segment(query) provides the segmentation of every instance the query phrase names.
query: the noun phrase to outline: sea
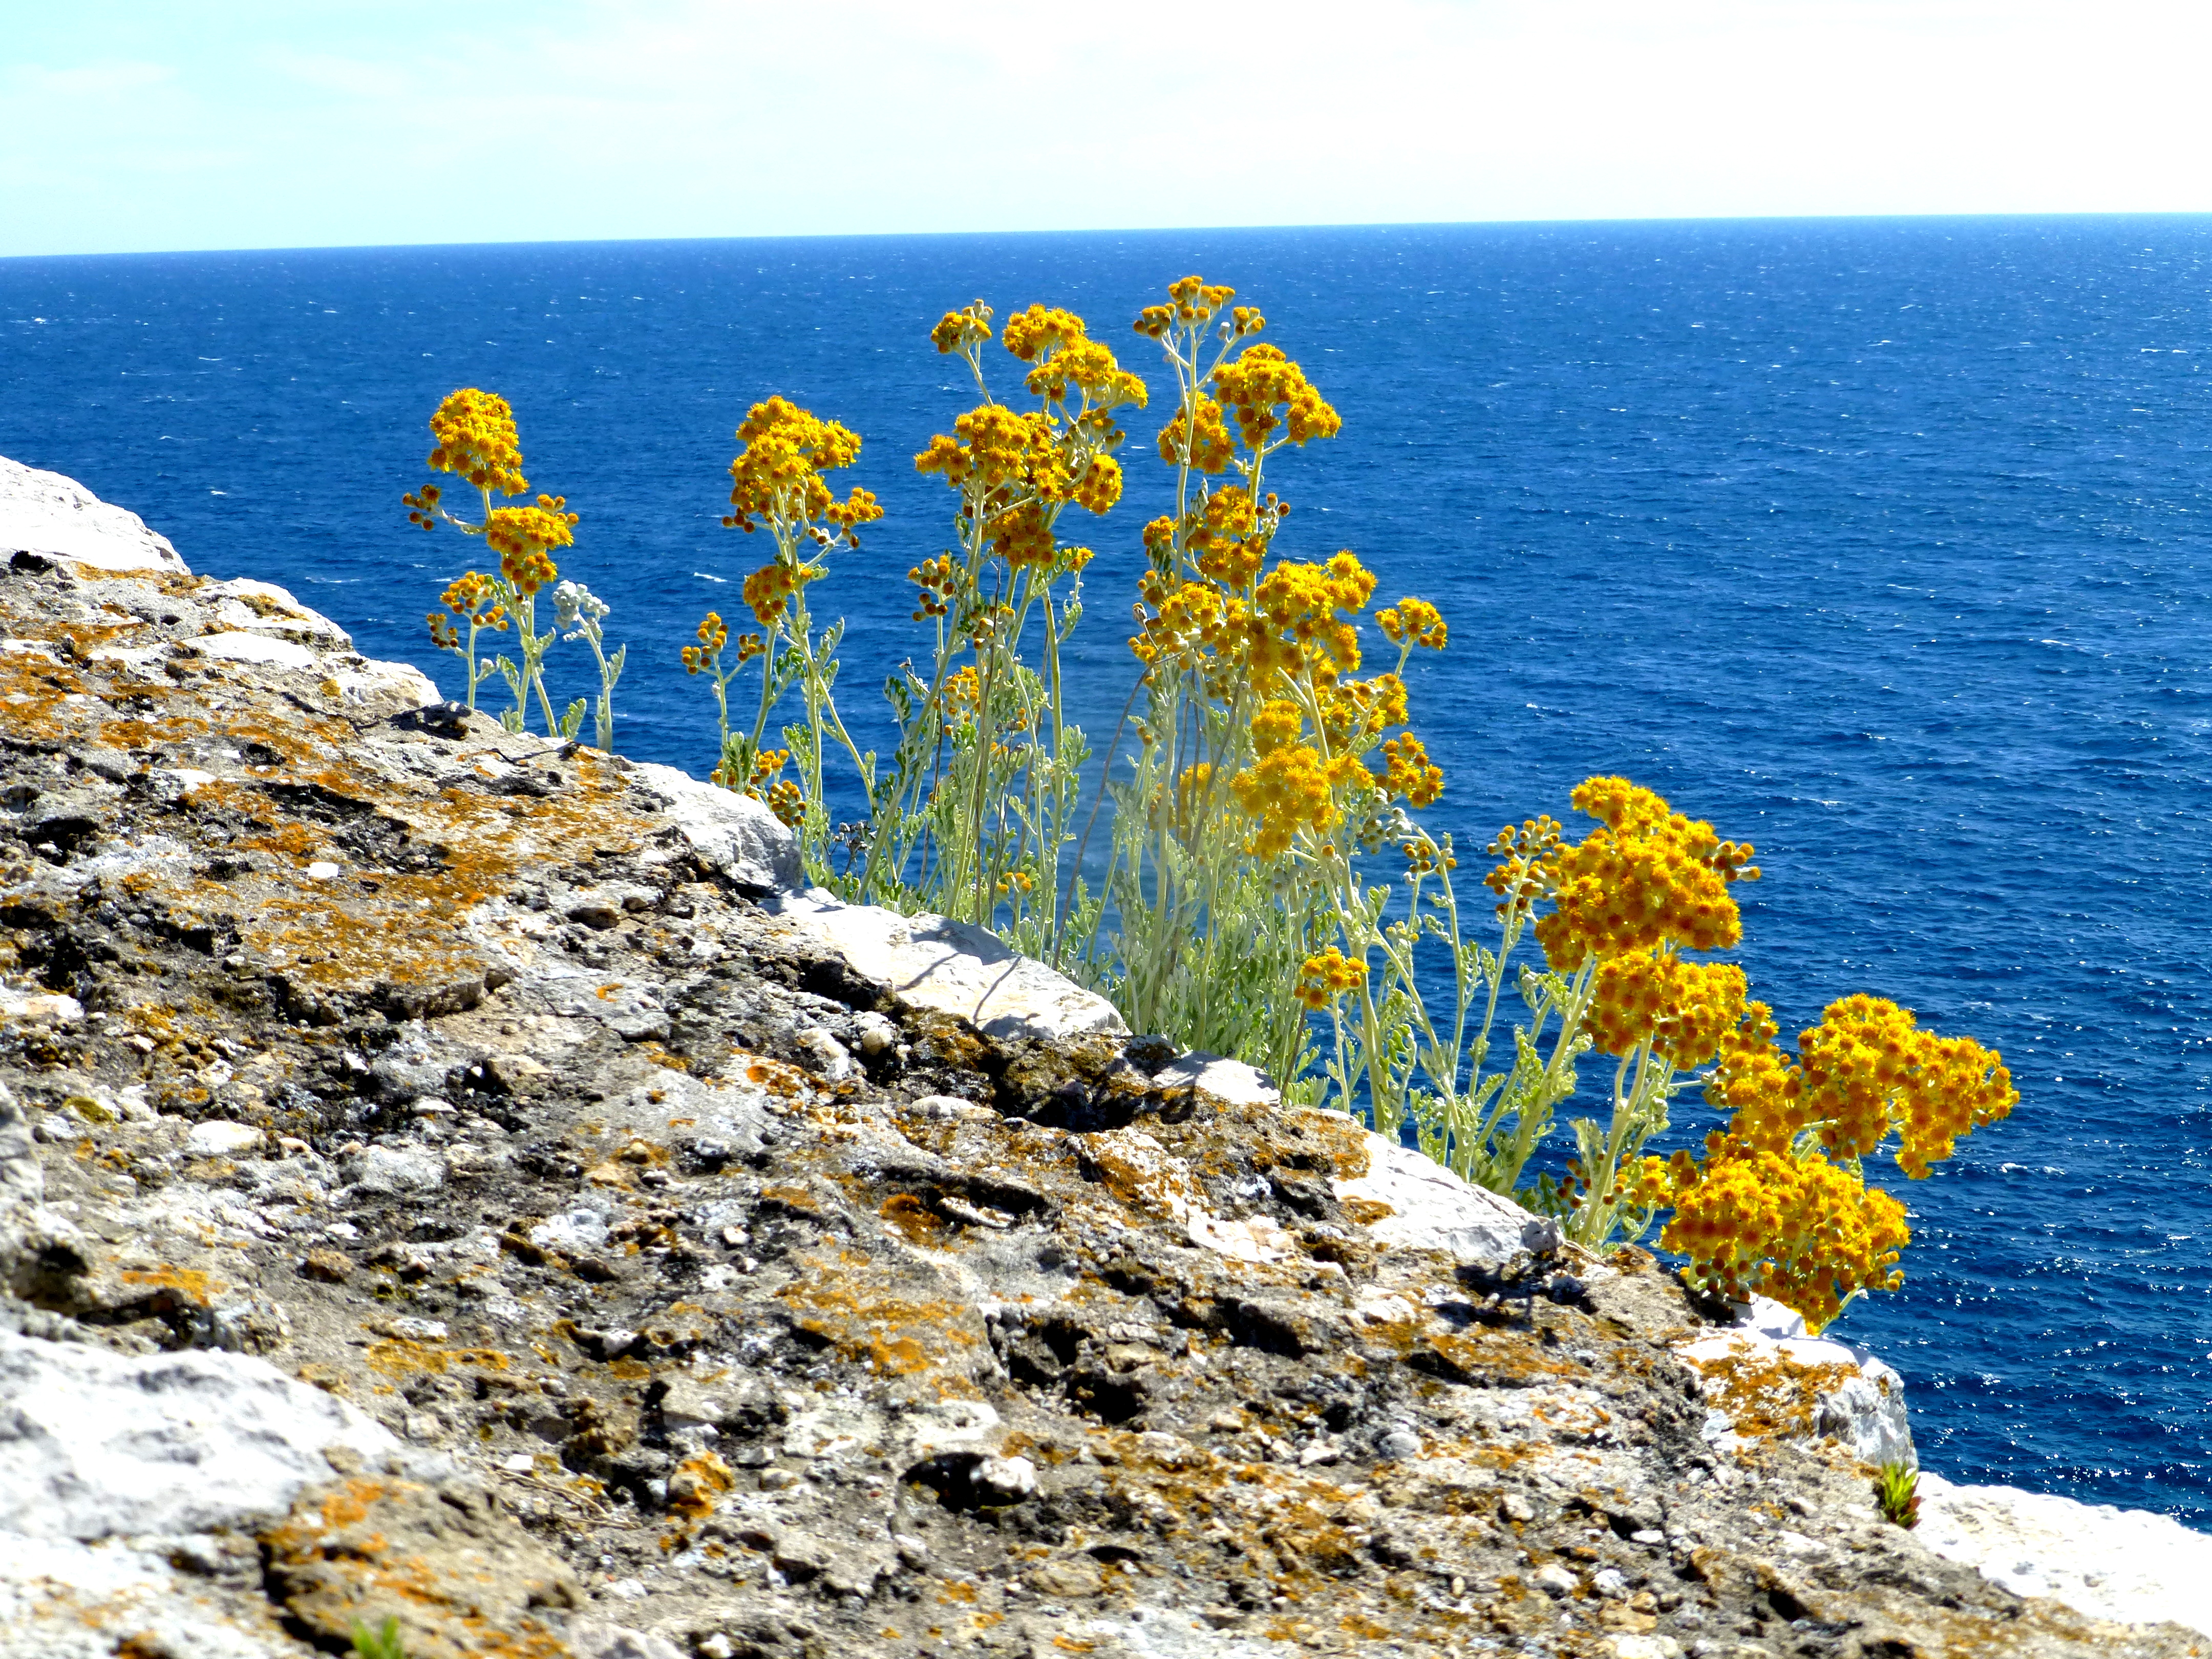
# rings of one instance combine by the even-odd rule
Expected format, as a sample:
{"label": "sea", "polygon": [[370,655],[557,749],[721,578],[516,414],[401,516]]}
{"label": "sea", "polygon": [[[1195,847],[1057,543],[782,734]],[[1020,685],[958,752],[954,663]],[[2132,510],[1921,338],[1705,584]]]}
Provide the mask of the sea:
{"label": "sea", "polygon": [[[966,301],[1073,308],[1152,386],[1153,409],[1130,420],[1128,499],[1083,535],[1096,550],[1070,665],[1073,708],[1103,750],[1131,685],[1128,620],[1143,524],[1166,497],[1152,447],[1173,381],[1130,319],[1187,272],[1234,286],[1343,416],[1341,436],[1279,456],[1268,480],[1294,507],[1277,550],[1299,557],[1356,550],[1383,586],[1439,605],[1452,642],[1411,675],[1415,720],[1449,781],[1429,821],[1476,849],[1504,822],[1567,806],[1582,777],[1622,773],[1759,850],[1739,958],[1789,1034],[1851,992],[1879,994],[2002,1051],[2022,1098],[1923,1182],[1875,1169],[1914,1217],[1903,1289],[1862,1299],[1835,1328],[1904,1373],[1924,1463],[1948,1477],[2160,1510],[2212,1531],[2212,218],[2080,217],[1493,225],[417,247],[0,260],[0,454],[74,477],[168,535],[197,571],[283,583],[381,657],[410,659],[453,686],[457,660],[430,649],[423,618],[475,544],[410,527],[399,495],[426,481],[427,416],[456,386],[495,389],[515,406],[531,484],[581,515],[565,568],[612,605],[608,634],[631,653],[617,700],[619,749],[703,772],[715,755],[711,696],[677,656],[707,610],[730,615],[764,544],[720,526],[735,427],[752,403],[779,392],[863,434],[853,481],[877,492],[888,513],[814,591],[817,611],[848,618],[840,706],[886,750],[885,674],[924,645],[904,572],[947,544],[951,498],[911,458],[974,399],[963,370],[928,345],[934,319]],[[584,647],[551,659],[556,696],[588,689]],[[1717,1119],[1689,1097],[1668,1141],[1693,1144]],[[994,389],[1014,398],[1014,362],[993,347]]]}

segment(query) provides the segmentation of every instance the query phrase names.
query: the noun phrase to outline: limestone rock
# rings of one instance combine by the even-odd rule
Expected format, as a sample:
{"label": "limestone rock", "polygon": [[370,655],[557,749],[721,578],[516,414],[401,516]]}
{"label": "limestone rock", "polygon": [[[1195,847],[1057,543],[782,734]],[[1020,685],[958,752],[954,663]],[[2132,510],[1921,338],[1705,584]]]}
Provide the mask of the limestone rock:
{"label": "limestone rock", "polygon": [[1736,1327],[1676,1346],[1676,1352],[1703,1376],[1717,1408],[1711,1437],[1731,1435],[1735,1419],[1749,1415],[1784,1424],[1810,1438],[1833,1436],[1857,1460],[1877,1466],[1893,1462],[1917,1468],[1901,1376],[1865,1348],[1834,1339],[1808,1337],[1802,1317],[1772,1299],[1759,1296],[1739,1308]]}
{"label": "limestone rock", "polygon": [[377,1458],[397,1448],[393,1437],[341,1401],[289,1379],[260,1360],[229,1353],[193,1352],[129,1358],[84,1346],[21,1338],[0,1331],[0,1534],[47,1539],[202,1532],[283,1510],[303,1488],[330,1477],[329,1449]]}
{"label": "limestone rock", "polygon": [[664,811],[693,852],[711,867],[743,886],[780,891],[797,888],[804,879],[795,836],[757,799],[693,778],[672,766],[634,763],[627,769],[632,781],[666,802]]}
{"label": "limestone rock", "polygon": [[878,907],[844,904],[820,889],[782,896],[769,908],[840,956],[860,977],[880,986],[902,1006],[958,1016],[986,1036],[1003,1042],[1061,1040],[1127,1030],[1112,1004],[1012,950],[983,929],[929,914],[906,916]]}
{"label": "limestone rock", "polygon": [[566,1565],[517,1525],[487,1492],[462,1487],[433,1488],[417,1482],[364,1475],[309,1495],[261,1539],[272,1595],[296,1622],[328,1645],[346,1641],[356,1622],[374,1631],[396,1619],[401,1648],[412,1659],[474,1659],[477,1656],[558,1652],[556,1621],[561,1613],[583,1606],[581,1586]]}
{"label": "limestone rock", "polygon": [[[1332,1114],[1289,1107],[1249,1068],[1127,1036],[1108,1006],[973,930],[802,897],[789,834],[746,799],[441,704],[413,669],[367,663],[281,588],[35,556],[0,559],[0,1659],[310,1659],[392,1612],[410,1656],[747,1659],[1091,1650],[1237,1659],[1267,1650],[1798,1656],[1995,1652],[2031,1659],[2177,1659],[2204,1639],[2174,1626],[2101,1624],[2057,1599],[2026,1599],[1874,1515],[1853,1425],[1903,1407],[1862,1356],[1827,1374],[1771,1351],[1692,1366],[1672,1344],[1739,1340],[1640,1252],[1502,1268],[1560,1245],[1553,1229]],[[1762,1399],[1775,1374],[1828,1383]],[[2057,1554],[2034,1585],[2075,1593]],[[2180,1553],[2164,1587],[2206,1577]],[[2125,1618],[2176,1604],[2116,1599]]]}
{"label": "limestone rock", "polygon": [[2049,1596],[2094,1618],[2136,1624],[2170,1621],[2212,1637],[2212,1537],[2166,1516],[2000,1486],[1957,1485],[1924,1470],[1919,1477],[1920,1518],[1915,1536],[1945,1559],[1972,1565],[1988,1579],[2023,1597]]}
{"label": "limestone rock", "polygon": [[1547,1237],[1540,1219],[1511,1200],[1471,1184],[1422,1154],[1368,1131],[1364,1139],[1370,1162],[1369,1173],[1357,1178],[1332,1180],[1331,1188],[1382,1244],[1401,1249],[1441,1251],[1462,1261],[1501,1262]]}
{"label": "limestone rock", "polygon": [[188,574],[185,562],[167,539],[149,529],[137,514],[101,501],[76,481],[57,473],[35,470],[0,456],[0,561],[19,554],[109,572],[137,572],[181,575]]}

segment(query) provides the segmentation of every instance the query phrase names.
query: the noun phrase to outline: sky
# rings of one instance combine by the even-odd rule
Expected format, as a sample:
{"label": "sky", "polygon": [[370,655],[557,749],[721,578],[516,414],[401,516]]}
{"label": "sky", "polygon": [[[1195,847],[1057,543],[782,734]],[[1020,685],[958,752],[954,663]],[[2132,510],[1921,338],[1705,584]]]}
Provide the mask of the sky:
{"label": "sky", "polygon": [[1789,216],[2212,210],[2203,87],[2212,13],[2200,0],[1229,0],[1076,5],[1045,0],[0,0],[0,255],[358,245],[1206,226]]}

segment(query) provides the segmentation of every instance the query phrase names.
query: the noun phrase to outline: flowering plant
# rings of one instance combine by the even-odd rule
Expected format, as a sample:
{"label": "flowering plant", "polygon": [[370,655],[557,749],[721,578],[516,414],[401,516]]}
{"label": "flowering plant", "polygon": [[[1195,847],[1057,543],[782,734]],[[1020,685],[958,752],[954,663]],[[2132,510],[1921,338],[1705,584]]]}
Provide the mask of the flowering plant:
{"label": "flowering plant", "polygon": [[[729,469],[732,483],[724,527],[769,533],[770,558],[745,578],[741,594],[760,630],[738,636],[732,661],[724,662],[729,632],[719,613],[709,613],[681,656],[688,673],[708,675],[717,699],[721,740],[714,781],[763,797],[797,830],[811,869],[820,874],[829,832],[822,788],[824,736],[833,734],[854,763],[864,793],[873,798],[874,756],[860,750],[837,712],[832,693],[844,624],[841,619],[816,633],[807,599],[807,589],[827,574],[827,555],[859,548],[858,528],[882,517],[872,493],[856,487],[840,501],[825,483],[824,474],[853,465],[862,442],[849,428],[774,397],[753,406],[735,433],[741,446]],[[750,730],[732,730],[726,690],[756,660],[761,690]],[[801,692],[806,722],[783,732],[790,748],[775,751],[763,747],[769,719],[783,696],[795,686]],[[797,783],[772,781],[795,752],[801,777]]]}
{"label": "flowering plant", "polygon": [[[506,681],[515,702],[501,718],[511,731],[525,730],[529,698],[534,692],[549,733],[573,735],[583,709],[573,708],[566,721],[556,718],[543,678],[543,662],[558,629],[537,630],[536,594],[558,577],[552,551],[573,545],[573,527],[578,520],[562,497],[539,494],[533,505],[494,507],[494,495],[520,495],[528,489],[514,414],[506,399],[475,388],[457,390],[443,399],[429,422],[437,443],[427,460],[431,469],[457,476],[480,492],[482,518],[471,521],[454,514],[434,480],[404,497],[410,521],[428,532],[442,521],[483,541],[501,559],[495,573],[464,572],[441,596],[446,609],[427,617],[434,644],[464,658],[466,704],[473,709],[479,685],[495,671]],[[521,663],[502,655],[487,661],[476,656],[478,635],[487,629],[505,633],[512,624]],[[602,727],[602,747],[611,734],[611,712]],[[466,623],[465,640],[456,625],[456,618]]]}
{"label": "flowering plant", "polygon": [[[1659,1242],[1686,1256],[1693,1281],[1732,1297],[1762,1290],[1824,1327],[1864,1290],[1897,1285],[1904,1206],[1865,1182],[1864,1162],[1897,1137],[1900,1166],[1917,1179],[2018,1099],[1999,1057],[1967,1037],[1940,1038],[1894,1004],[1861,995],[1833,1004],[1790,1056],[1738,965],[1709,958],[1741,941],[1734,884],[1759,877],[1753,851],[1621,777],[1589,778],[1571,799],[1597,826],[1573,844],[1549,816],[1506,826],[1489,844],[1495,945],[1474,940],[1455,883],[1455,844],[1420,825],[1447,781],[1411,723],[1410,665],[1449,642],[1443,616],[1414,596],[1372,613],[1389,666],[1369,672],[1362,634],[1377,580],[1351,550],[1308,561],[1274,551],[1290,505],[1266,487],[1280,452],[1336,435],[1341,418],[1230,289],[1190,276],[1134,323],[1164,353],[1177,395],[1155,447],[1173,476],[1173,509],[1147,524],[1133,618],[1135,748],[1116,771],[1117,730],[1091,815],[1112,808],[1101,889],[1085,885],[1074,825],[1090,746],[1064,714],[1063,651],[1081,617],[1089,550],[1060,538],[1067,507],[1103,517],[1121,497],[1122,413],[1146,406],[1147,390],[1072,313],[1036,305],[1007,318],[1000,337],[1023,369],[1024,407],[996,399],[983,362],[995,315],[981,300],[941,318],[932,343],[966,364],[981,399],[915,458],[954,493],[952,545],[908,570],[930,647],[885,685],[899,732],[887,768],[854,739],[833,699],[843,623],[816,629],[808,592],[883,512],[865,488],[836,496],[825,477],[858,460],[860,435],[777,397],[753,407],[738,429],[726,527],[768,532],[771,554],[742,588],[757,630],[738,635],[709,612],[681,659],[714,691],[720,733],[714,781],[757,797],[797,831],[810,876],[855,898],[977,922],[1112,996],[1133,1027],[1260,1066],[1295,1100],[1333,1102],[1480,1184],[1558,1217],[1581,1245],[1638,1236],[1670,1211]],[[511,410],[473,389],[441,404],[430,463],[480,490],[483,518],[455,517],[433,483],[406,499],[416,524],[452,523],[501,553],[497,574],[464,573],[429,619],[434,641],[464,657],[469,695],[499,672],[516,698],[504,721],[520,731],[533,694],[550,730],[574,734],[587,700],[555,720],[541,665],[555,637],[587,641],[598,666],[597,738],[606,748],[626,650],[605,651],[605,605],[573,581],[554,590],[555,631],[538,633],[533,604],[576,520],[559,497],[495,507],[526,489]],[[1605,1115],[1577,1118],[1565,1173],[1523,1180],[1592,1054],[1613,1060]],[[1677,1095],[1695,1085],[1730,1118],[1696,1156],[1647,1157]],[[832,830],[823,790],[831,740],[851,761],[864,816]],[[732,726],[729,690],[749,672],[759,682],[750,725]],[[1494,1034],[1509,981],[1526,1011],[1506,1053]],[[514,629],[520,661],[477,657],[478,635]],[[804,715],[767,747],[769,720],[796,693]]]}

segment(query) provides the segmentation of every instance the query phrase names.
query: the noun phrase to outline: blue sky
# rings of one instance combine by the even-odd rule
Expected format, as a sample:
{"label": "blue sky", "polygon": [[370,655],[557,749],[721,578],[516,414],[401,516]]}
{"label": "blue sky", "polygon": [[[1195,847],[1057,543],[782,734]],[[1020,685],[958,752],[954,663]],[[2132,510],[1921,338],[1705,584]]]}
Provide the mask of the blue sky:
{"label": "blue sky", "polygon": [[1207,225],[1811,214],[2208,210],[2212,200],[2200,82],[2212,42],[2211,8],[2153,0],[1348,0],[1056,5],[1034,0],[848,0],[809,6],[741,0],[483,0],[471,6],[343,0],[0,0],[0,255],[357,244]]}

